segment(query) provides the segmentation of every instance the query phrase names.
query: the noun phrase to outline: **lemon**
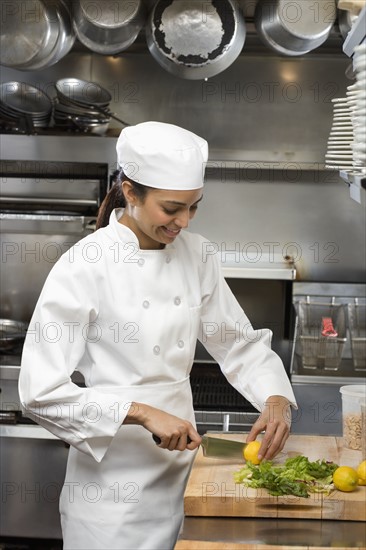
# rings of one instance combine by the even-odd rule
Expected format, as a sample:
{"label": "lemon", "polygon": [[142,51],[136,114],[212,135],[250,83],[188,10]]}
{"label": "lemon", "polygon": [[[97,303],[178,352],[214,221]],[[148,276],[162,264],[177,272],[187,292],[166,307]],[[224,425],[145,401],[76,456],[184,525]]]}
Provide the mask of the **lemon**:
{"label": "lemon", "polygon": [[243,452],[244,459],[256,465],[260,463],[261,460],[258,457],[258,452],[261,445],[262,444],[258,441],[253,441],[249,443],[248,443]]}
{"label": "lemon", "polygon": [[358,483],[358,474],[355,469],[348,466],[339,466],[333,474],[333,482],[336,488],[341,491],[346,492],[350,492],[354,491],[357,487]]}
{"label": "lemon", "polygon": [[366,460],[363,460],[358,466],[356,470],[358,475],[358,485],[366,485]]}

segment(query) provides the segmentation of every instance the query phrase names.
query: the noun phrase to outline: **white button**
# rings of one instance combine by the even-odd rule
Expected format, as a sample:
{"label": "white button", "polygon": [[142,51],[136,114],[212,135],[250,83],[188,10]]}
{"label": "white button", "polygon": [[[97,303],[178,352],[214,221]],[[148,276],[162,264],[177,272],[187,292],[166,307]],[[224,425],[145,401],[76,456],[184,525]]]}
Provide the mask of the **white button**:
{"label": "white button", "polygon": [[178,343],[178,347],[180,348],[184,348],[184,342],[183,340],[179,340]]}
{"label": "white button", "polygon": [[165,263],[170,263],[171,261],[171,257],[169,256],[167,256],[165,260],[167,262]]}
{"label": "white button", "polygon": [[160,348],[157,344],[155,347],[154,345],[153,351],[155,355],[159,355],[160,353]]}
{"label": "white button", "polygon": [[141,258],[140,258],[137,263],[138,263],[139,266],[143,266],[145,262],[145,260]]}
{"label": "white button", "polygon": [[178,306],[179,305],[181,304],[181,300],[178,296],[174,298],[174,304]]}
{"label": "white button", "polygon": [[144,304],[142,304],[145,309],[149,308],[150,304],[151,303],[147,300],[146,300],[142,303]]}

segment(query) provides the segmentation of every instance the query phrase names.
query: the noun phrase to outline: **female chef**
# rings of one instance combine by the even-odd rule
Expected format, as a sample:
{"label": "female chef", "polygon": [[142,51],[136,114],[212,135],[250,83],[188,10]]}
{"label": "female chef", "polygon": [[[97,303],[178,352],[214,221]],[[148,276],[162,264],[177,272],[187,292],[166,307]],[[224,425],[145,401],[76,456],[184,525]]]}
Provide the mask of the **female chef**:
{"label": "female chef", "polygon": [[[201,439],[195,428],[189,376],[198,337],[219,364],[230,383],[262,413],[247,438],[252,441],[264,429],[260,455],[269,459],[282,449],[289,432],[289,407],[296,404],[292,390],[280,359],[270,348],[271,333],[267,330],[255,331],[220,274],[219,260],[212,254],[206,254],[208,242],[202,237],[185,231],[202,198],[205,163],[208,157],[207,142],[194,134],[171,124],[148,122],[123,129],[117,143],[118,162],[121,167],[120,177],[101,208],[98,230],[80,241],[56,262],[46,281],[31,321],[23,352],[19,388],[22,404],[32,418],[70,445],[66,476],[60,499],[60,510],[65,549],[127,549],[166,550],[174,547],[183,518],[183,494],[194,456]],[[71,376],[76,369],[85,377],[85,388],[72,383]],[[162,440],[158,447],[152,439],[153,432]]]}

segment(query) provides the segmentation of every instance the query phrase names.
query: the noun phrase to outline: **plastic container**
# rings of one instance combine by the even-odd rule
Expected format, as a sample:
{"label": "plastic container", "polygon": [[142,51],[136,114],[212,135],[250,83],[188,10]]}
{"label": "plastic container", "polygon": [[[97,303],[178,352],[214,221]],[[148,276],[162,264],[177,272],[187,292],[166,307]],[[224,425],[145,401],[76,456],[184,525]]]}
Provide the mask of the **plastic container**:
{"label": "plastic container", "polygon": [[366,460],[366,402],[362,402],[361,405],[361,414],[362,434],[362,438],[361,442],[362,450],[362,460]]}
{"label": "plastic container", "polygon": [[[298,319],[298,330],[299,334],[298,345],[298,352],[301,357],[302,364],[305,369],[314,369],[337,370],[341,362],[343,351],[347,338],[347,334],[345,308],[344,304],[324,303],[313,303],[305,301],[299,301],[297,305]],[[327,337],[322,335],[323,323],[324,319],[330,319],[334,328],[337,333],[337,337]]]}
{"label": "plastic container", "polygon": [[350,449],[357,450],[362,450],[363,441],[362,432],[363,428],[362,421],[362,414],[361,407],[366,406],[366,385],[357,385],[343,386],[339,389],[342,397],[342,419],[343,441],[343,446]]}
{"label": "plastic container", "polygon": [[348,304],[348,315],[353,363],[355,371],[366,372],[366,305],[356,303],[354,304]]}

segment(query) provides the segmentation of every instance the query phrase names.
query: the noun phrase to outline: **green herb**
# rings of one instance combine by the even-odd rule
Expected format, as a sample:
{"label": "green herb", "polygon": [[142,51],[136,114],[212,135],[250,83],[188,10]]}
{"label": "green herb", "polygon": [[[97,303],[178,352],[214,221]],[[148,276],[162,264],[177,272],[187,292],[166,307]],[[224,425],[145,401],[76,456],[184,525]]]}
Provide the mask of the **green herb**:
{"label": "green herb", "polygon": [[234,473],[234,481],[237,483],[242,483],[249,487],[258,488],[265,488],[272,496],[289,495],[293,495],[305,498],[308,498],[310,493],[330,493],[333,487],[332,482],[332,475],[338,465],[332,462],[323,461],[318,460],[311,463],[307,457],[300,455],[293,458],[287,459],[283,465],[275,465],[270,461],[263,461],[258,465],[247,462],[246,466]]}

